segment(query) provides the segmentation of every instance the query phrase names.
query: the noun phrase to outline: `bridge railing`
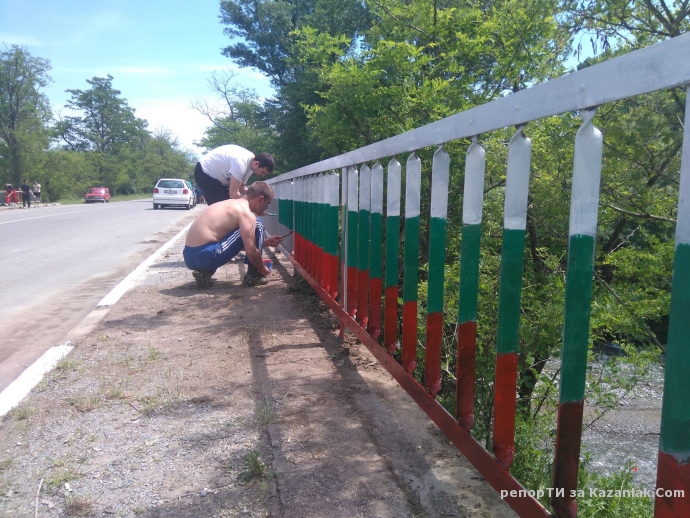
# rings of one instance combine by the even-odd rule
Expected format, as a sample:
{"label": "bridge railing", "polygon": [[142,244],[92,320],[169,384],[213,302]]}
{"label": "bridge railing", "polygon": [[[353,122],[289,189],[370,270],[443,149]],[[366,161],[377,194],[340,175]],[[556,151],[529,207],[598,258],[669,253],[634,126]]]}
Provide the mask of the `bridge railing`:
{"label": "bridge railing", "polygon": [[[272,235],[295,231],[284,248],[295,265],[341,320],[368,348],[520,516],[529,517],[552,515],[509,474],[514,450],[521,288],[532,147],[526,124],[549,116],[578,111],[583,123],[575,136],[559,396],[551,506],[555,517],[577,516],[576,493],[583,417],[594,256],[603,147],[602,133],[592,122],[599,105],[690,83],[690,34],[595,65],[393,137],[270,179],[276,194],[272,210],[279,216],[266,224]],[[657,481],[655,517],[690,516],[690,228],[690,135],[684,132],[671,303]],[[481,224],[484,195],[485,151],[476,139],[480,134],[513,126],[517,128],[508,145],[494,387],[493,452],[489,453],[470,434],[474,419],[476,332]],[[443,300],[450,159],[443,144],[470,137],[465,163],[457,335],[456,410],[452,417],[435,399],[441,384]],[[423,387],[412,376],[417,359],[420,205],[423,166],[418,151],[435,146],[431,168],[427,300]],[[399,294],[400,224],[404,223],[402,289]],[[402,298],[402,337],[398,336],[398,300]],[[391,356],[400,340],[403,346],[400,364]],[[685,121],[690,120],[690,104],[686,104]],[[399,211],[404,195],[404,215]],[[405,167],[404,194],[401,178]]]}

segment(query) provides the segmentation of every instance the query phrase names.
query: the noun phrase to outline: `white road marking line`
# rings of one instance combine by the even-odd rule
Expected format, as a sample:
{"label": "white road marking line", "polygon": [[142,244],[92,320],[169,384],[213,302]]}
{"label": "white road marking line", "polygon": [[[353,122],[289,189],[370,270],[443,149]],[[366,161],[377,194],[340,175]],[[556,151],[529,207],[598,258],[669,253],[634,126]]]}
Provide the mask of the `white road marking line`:
{"label": "white road marking line", "polygon": [[47,215],[27,218],[10,221],[4,222],[0,222],[0,225],[11,223],[20,222],[30,220],[50,217],[59,216],[63,215],[76,213],[85,211],[85,209],[81,210],[64,213]]}
{"label": "white road marking line", "polygon": [[49,349],[17,378],[0,393],[0,416],[4,415],[23,400],[36,385],[43,379],[44,375],[55,367],[59,361],[67,355],[74,347],[68,342]]}
{"label": "white road marking line", "polygon": [[[38,383],[43,379],[44,375],[54,368],[60,360],[66,356],[74,348],[70,341],[50,348],[15,380],[0,393],[0,416],[4,415],[23,400]],[[170,240],[162,246],[133,271],[99,302],[98,307],[115,304],[124,293],[134,285],[134,281],[163,253],[168,249],[191,227],[192,221]],[[101,310],[95,310],[82,321],[89,319],[91,326],[97,323],[106,315]],[[91,332],[92,327],[85,332]],[[95,311],[101,311],[95,315]]]}

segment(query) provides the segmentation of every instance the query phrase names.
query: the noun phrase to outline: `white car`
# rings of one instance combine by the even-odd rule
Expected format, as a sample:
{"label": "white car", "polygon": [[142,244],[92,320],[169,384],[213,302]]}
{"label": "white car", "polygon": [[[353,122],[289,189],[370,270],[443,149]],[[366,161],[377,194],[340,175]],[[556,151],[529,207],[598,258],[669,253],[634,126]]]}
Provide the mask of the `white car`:
{"label": "white car", "polygon": [[183,179],[177,179],[163,178],[159,179],[153,191],[153,208],[156,209],[166,206],[183,206],[189,211],[195,204],[195,194]]}

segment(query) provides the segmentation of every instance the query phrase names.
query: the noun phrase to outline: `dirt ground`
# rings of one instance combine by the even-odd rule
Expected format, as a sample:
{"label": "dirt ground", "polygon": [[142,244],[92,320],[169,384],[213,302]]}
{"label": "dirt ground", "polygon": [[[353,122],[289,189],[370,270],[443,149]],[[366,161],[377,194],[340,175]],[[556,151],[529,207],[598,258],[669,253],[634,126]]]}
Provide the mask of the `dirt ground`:
{"label": "dirt ground", "polygon": [[32,392],[29,397],[0,421],[0,516],[235,517],[505,517],[516,516],[365,349],[350,336],[344,344],[338,338],[338,322],[304,281],[294,277],[290,262],[274,257],[274,273],[268,286],[243,288],[244,265],[232,262],[218,271],[213,289],[199,290],[181,260],[182,239],[152,266],[141,284],[126,294],[91,332],[73,342],[75,348]]}

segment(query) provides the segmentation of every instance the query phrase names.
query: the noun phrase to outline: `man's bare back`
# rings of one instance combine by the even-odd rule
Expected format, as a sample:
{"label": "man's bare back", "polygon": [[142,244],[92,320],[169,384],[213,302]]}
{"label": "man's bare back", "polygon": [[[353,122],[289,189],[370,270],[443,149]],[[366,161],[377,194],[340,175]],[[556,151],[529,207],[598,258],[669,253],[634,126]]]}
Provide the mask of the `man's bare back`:
{"label": "man's bare back", "polygon": [[219,202],[209,206],[196,218],[187,234],[186,241],[187,246],[194,247],[220,241],[231,232],[240,227],[240,222],[244,221],[248,223],[253,222],[254,227],[256,223],[256,217],[249,208],[248,202],[246,198],[241,198]]}

